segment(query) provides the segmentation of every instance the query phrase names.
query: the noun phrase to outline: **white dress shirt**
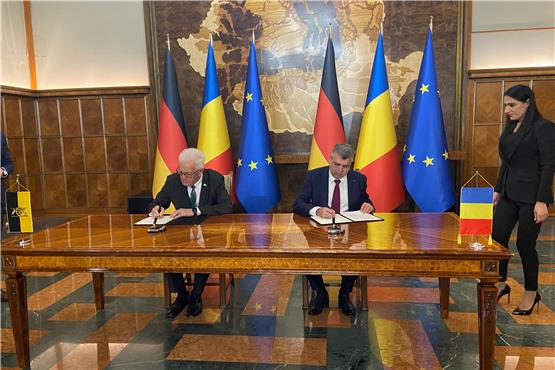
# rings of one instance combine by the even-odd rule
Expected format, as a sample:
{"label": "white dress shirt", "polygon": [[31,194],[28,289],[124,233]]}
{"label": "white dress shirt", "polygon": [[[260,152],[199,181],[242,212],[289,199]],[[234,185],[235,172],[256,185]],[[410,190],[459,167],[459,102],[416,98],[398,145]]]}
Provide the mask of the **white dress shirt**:
{"label": "white dress shirt", "polygon": [[[201,175],[200,179],[194,184],[195,188],[196,198],[196,203],[197,215],[199,215],[201,214],[199,206],[200,195],[202,190],[202,182],[203,176]],[[188,186],[187,189],[189,197],[191,197],[192,187],[193,186]]]}
{"label": "white dress shirt", "polygon": [[[345,177],[340,178],[339,188],[340,192],[340,211],[344,212],[348,211],[349,207],[348,191],[347,176],[343,176]],[[331,206],[334,190],[336,185],[335,178],[332,174],[330,170],[328,173],[328,207],[331,208]],[[317,210],[322,207],[316,207],[312,208],[309,212],[311,216],[315,216]]]}

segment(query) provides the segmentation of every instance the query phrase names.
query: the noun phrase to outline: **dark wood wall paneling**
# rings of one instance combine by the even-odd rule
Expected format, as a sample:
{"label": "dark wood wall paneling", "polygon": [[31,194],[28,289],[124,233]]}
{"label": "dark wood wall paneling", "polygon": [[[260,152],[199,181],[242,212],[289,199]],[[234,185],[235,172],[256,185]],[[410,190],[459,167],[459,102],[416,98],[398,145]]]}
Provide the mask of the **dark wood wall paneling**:
{"label": "dark wood wall paneling", "polygon": [[35,93],[9,88],[3,92],[1,103],[2,130],[6,133],[10,150],[16,170],[5,185],[9,186],[15,182],[15,174],[20,173],[22,182],[31,190],[33,209],[52,212],[109,210],[126,211],[128,195],[150,191],[152,182],[154,140],[150,112],[150,92],[148,87],[92,90],[81,89],[77,90],[43,91]]}
{"label": "dark wood wall paneling", "polygon": [[[500,163],[498,152],[498,142],[505,123],[505,116],[503,112],[503,93],[512,86],[519,84],[530,86],[535,92],[538,108],[544,117],[550,120],[555,121],[555,70],[551,69],[526,70],[528,71],[519,70],[475,71],[470,71],[470,77],[468,85],[469,111],[467,115],[465,147],[471,149],[467,151],[467,158],[464,172],[467,179],[477,170],[493,185],[496,181]],[[549,208],[551,213],[555,213],[553,205]]]}

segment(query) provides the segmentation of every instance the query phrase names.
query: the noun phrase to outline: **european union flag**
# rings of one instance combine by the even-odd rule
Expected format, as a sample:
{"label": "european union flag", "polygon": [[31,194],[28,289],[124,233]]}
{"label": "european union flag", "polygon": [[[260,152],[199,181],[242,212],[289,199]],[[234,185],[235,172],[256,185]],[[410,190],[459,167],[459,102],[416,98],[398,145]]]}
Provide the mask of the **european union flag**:
{"label": "european union flag", "polygon": [[275,164],[272,151],[258,72],[254,40],[251,44],[247,72],[242,114],[241,140],[236,173],[236,191],[238,199],[246,210],[250,213],[257,213],[269,211],[279,202],[281,197]]}
{"label": "european union flag", "polygon": [[429,30],[419,74],[411,116],[407,141],[402,160],[403,175],[406,188],[420,209],[425,212],[443,212],[452,206],[456,201],[449,157],[446,141],[441,105],[437,83],[432,38],[432,31]]}

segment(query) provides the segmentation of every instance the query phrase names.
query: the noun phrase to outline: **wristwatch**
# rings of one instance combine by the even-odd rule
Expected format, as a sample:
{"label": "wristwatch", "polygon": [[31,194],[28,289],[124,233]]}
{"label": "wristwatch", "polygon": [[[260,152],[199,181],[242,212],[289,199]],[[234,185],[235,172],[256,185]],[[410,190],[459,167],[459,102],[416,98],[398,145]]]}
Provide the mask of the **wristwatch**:
{"label": "wristwatch", "polygon": [[198,216],[198,209],[199,208],[195,207],[191,209],[193,210],[192,211],[194,216]]}

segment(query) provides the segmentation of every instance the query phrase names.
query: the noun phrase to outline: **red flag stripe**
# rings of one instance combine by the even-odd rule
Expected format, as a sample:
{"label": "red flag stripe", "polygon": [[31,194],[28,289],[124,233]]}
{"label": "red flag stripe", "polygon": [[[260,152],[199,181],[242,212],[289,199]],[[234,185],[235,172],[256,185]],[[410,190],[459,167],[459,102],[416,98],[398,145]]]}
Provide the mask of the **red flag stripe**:
{"label": "red flag stripe", "polygon": [[188,147],[185,137],[181,128],[171,112],[168,108],[164,100],[161,99],[160,108],[159,128],[157,146],[162,158],[171,172],[175,171],[179,164],[177,154],[179,154],[181,150]]}
{"label": "red flag stripe", "polygon": [[230,163],[233,163],[233,153],[230,147],[226,150],[205,164],[205,168],[212,169],[222,174],[230,174],[233,170],[233,165],[230,166]]}
{"label": "red flag stripe", "polygon": [[[401,171],[399,165],[399,160],[398,149],[396,146],[383,155],[360,170],[367,178],[367,192],[375,207],[377,212],[389,212],[399,206],[404,201],[404,192]],[[388,174],[382,176],[377,174]]]}
{"label": "red flag stripe", "polygon": [[490,235],[492,230],[492,219],[460,219],[460,235]]}
{"label": "red flag stripe", "polygon": [[322,154],[327,161],[336,143],[344,143],[346,141],[341,117],[338,117],[337,112],[331,103],[323,90],[321,90],[318,102],[317,112],[315,124],[314,138]]}

